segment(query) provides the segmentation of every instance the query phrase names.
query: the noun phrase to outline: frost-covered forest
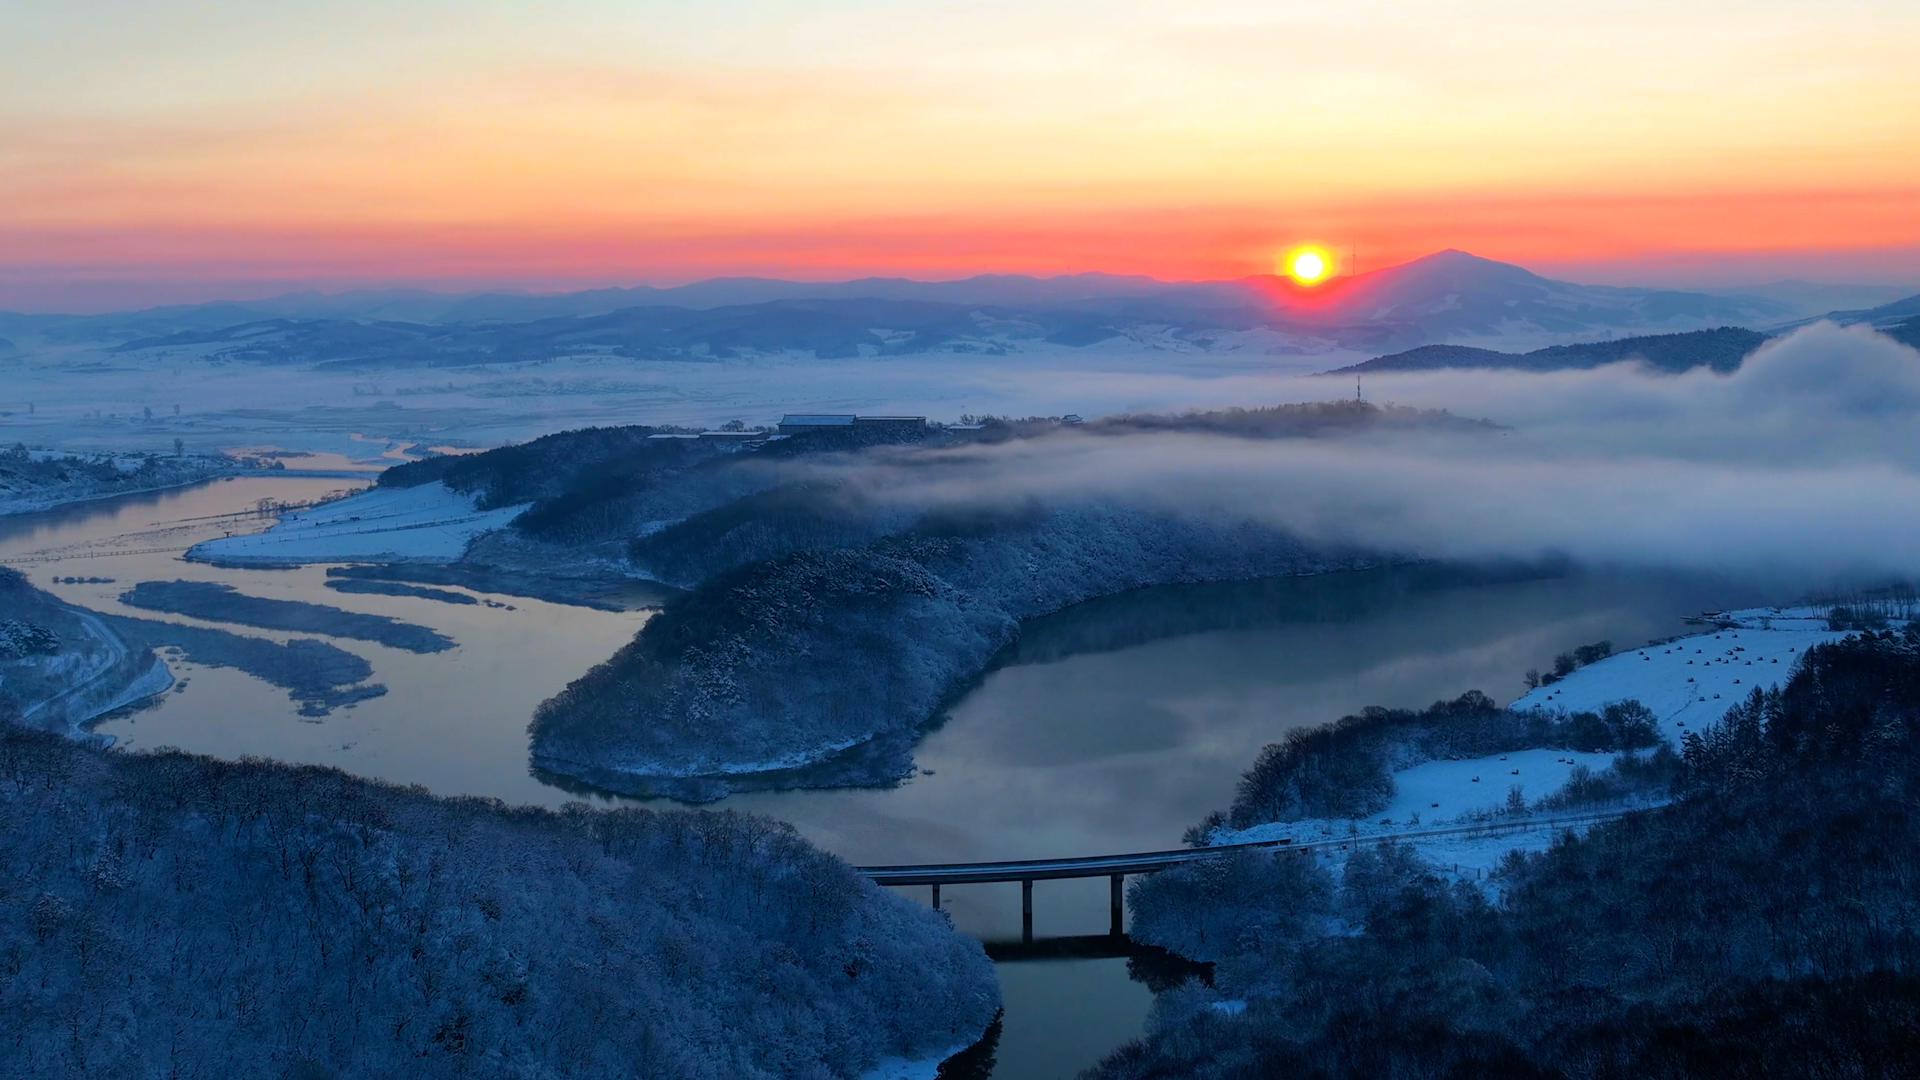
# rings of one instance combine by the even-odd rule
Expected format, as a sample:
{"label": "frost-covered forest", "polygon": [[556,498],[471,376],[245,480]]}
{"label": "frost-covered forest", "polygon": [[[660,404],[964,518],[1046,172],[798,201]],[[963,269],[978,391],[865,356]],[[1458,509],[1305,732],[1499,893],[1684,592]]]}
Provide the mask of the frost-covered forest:
{"label": "frost-covered forest", "polygon": [[173,455],[151,454],[110,455],[34,454],[22,443],[0,451],[0,514],[32,511],[81,500],[182,485],[237,471],[244,463],[222,455],[188,454],[178,450]]}
{"label": "frost-covered forest", "polygon": [[[600,546],[623,531],[630,536],[619,553],[639,572],[693,591],[676,599],[625,649],[541,707],[531,728],[536,767],[616,790],[706,800],[743,787],[888,783],[911,770],[910,746],[924,726],[1018,636],[1020,622],[1093,598],[1155,584],[1245,580],[1391,562],[1392,555],[1309,545],[1231,512],[1180,515],[1086,498],[975,506],[962,502],[926,507],[873,496],[847,477],[870,459],[910,473],[938,474],[946,456],[971,444],[1053,439],[1112,439],[1181,432],[1259,439],[1300,439],[1412,430],[1485,434],[1491,427],[1438,412],[1336,402],[1168,416],[1120,416],[1080,425],[1054,419],[986,420],[966,430],[803,434],[746,454],[699,450],[697,441],[643,439],[620,430],[585,432],[452,463],[401,467],[384,484],[438,478],[493,500],[534,500],[513,531],[543,544],[565,537]],[[619,447],[646,446],[617,470],[581,466]],[[470,559],[498,550],[480,542]]]}
{"label": "frost-covered forest", "polygon": [[1247,1078],[1290,1075],[1338,1078],[1487,1076],[1595,1078],[1813,1076],[1843,1078],[1911,1075],[1920,1044],[1920,829],[1911,808],[1920,793],[1920,628],[1864,634],[1811,649],[1783,688],[1756,691],[1713,728],[1685,740],[1673,803],[1562,838],[1544,853],[1509,855],[1488,889],[1441,872],[1404,845],[1358,845],[1339,871],[1301,852],[1228,856],[1143,878],[1132,889],[1133,936],[1215,964],[1211,987],[1193,981],[1160,995],[1146,1037],[1114,1055],[1092,1074],[1106,1080],[1164,1077]]}
{"label": "frost-covered forest", "polygon": [[[591,549],[622,556],[631,541],[638,569],[683,586],[728,566],[813,547],[840,546],[907,527],[912,519],[875,523],[864,520],[885,511],[807,472],[809,464],[844,466],[871,451],[927,451],[1074,435],[1119,437],[1147,433],[1199,433],[1257,438],[1314,438],[1383,431],[1487,431],[1491,426],[1433,411],[1338,400],[1324,403],[1161,415],[1116,415],[1077,425],[1054,418],[981,417],[971,428],[868,428],[808,432],[753,446],[672,437],[683,429],[640,425],[572,430],[477,454],[433,457],[392,467],[378,478],[381,487],[402,488],[438,482],[475,497],[483,510],[532,503],[513,523],[511,535],[480,546],[474,557],[487,560],[533,559],[514,544],[533,544],[547,557],[568,549]],[[675,563],[717,538],[737,554],[723,565],[680,566]],[[853,526],[853,536],[813,534],[811,520],[822,515]],[[645,543],[660,528],[683,522],[696,525],[674,539]],[[751,497],[778,488],[783,492],[761,503]]]}
{"label": "frost-covered forest", "polygon": [[980,945],[953,932],[941,916],[883,891],[772,820],[730,813],[594,811],[577,804],[557,813],[474,799],[442,799],[325,769],[215,760],[173,752],[113,754],[0,721],[0,1072],[8,1076],[261,1077],[401,1076],[783,1078],[855,1077],[882,1057],[935,1054],[977,1038],[998,1011],[998,989]]}
{"label": "frost-covered forest", "polygon": [[1020,621],[1096,596],[1150,584],[1271,577],[1366,564],[1364,555],[1312,552],[1283,534],[1246,523],[1209,523],[1125,508],[1084,507],[928,521],[913,531],[857,547],[795,553],[722,573],[669,605],[620,652],[540,707],[532,726],[535,765],[617,790],[714,799],[741,782],[804,785],[890,782],[910,769],[909,748],[923,726],[1017,636]]}

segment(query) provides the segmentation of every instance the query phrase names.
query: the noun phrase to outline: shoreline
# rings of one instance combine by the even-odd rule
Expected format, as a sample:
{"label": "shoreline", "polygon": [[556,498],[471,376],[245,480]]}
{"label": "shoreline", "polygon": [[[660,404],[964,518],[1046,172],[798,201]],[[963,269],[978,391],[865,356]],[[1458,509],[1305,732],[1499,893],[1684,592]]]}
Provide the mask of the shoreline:
{"label": "shoreline", "polygon": [[370,480],[379,474],[342,470],[295,470],[233,469],[186,481],[131,489],[98,492],[46,502],[15,500],[0,502],[0,520],[51,512],[113,499],[181,490],[232,478],[365,478]]}

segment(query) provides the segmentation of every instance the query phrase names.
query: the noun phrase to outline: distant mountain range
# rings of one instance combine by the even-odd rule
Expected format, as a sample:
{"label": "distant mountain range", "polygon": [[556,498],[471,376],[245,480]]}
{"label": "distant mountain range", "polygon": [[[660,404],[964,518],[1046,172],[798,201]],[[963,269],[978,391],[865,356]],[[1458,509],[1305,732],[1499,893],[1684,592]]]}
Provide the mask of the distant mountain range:
{"label": "distant mountain range", "polygon": [[[1781,297],[1576,285],[1455,250],[1307,289],[1269,274],[1227,281],[1167,283],[1144,277],[1086,274],[1047,278],[992,274],[943,283],[879,277],[831,284],[728,277],[671,288],[604,289],[553,295],[498,293],[451,295],[415,290],[369,290],[332,295],[296,294],[268,300],[180,306],[96,316],[0,314],[0,331],[26,352],[49,345],[93,345],[124,352],[160,350],[233,360],[363,367],[467,365],[591,354],[640,359],[696,359],[806,351],[820,358],[948,352],[1005,353],[1040,346],[1079,348],[1123,338],[1140,347],[1251,353],[1400,350],[1521,335],[1544,340],[1789,325],[1806,310],[1795,302],[1828,287],[1789,282],[1766,287]],[[1865,322],[1919,301],[1918,296],[1879,308],[1838,313]],[[1429,366],[1470,354],[1443,350],[1396,362]],[[1495,356],[1561,357],[1549,350],[1516,355],[1481,349],[1476,364]],[[1592,351],[1565,354],[1584,364]]]}

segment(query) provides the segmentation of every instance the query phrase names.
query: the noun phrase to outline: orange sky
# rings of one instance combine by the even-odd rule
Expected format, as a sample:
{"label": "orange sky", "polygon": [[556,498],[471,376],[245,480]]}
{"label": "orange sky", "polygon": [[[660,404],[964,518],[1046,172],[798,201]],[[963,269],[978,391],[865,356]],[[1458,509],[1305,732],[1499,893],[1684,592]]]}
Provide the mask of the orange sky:
{"label": "orange sky", "polygon": [[812,277],[1096,271],[1216,278],[1271,270],[1274,252],[1306,240],[1358,251],[1364,269],[1451,246],[1589,280],[1731,281],[1785,277],[1920,282],[1920,66],[1910,62],[1920,6],[1883,0],[1355,3],[844,0],[719,0],[709,3],[305,0],[267,6],[191,0],[165,6],[122,0],[33,1],[0,11],[0,307],[110,304],[115,297],[237,294],[293,284],[576,285],[678,281],[730,272]]}

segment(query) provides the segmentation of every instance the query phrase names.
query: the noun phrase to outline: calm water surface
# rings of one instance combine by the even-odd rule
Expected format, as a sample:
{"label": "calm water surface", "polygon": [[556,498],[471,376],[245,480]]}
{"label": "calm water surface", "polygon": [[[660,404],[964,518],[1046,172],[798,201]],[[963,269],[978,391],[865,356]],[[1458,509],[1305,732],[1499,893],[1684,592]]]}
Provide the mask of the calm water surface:
{"label": "calm water surface", "polygon": [[[1153,589],[1097,602],[1028,624],[1020,648],[959,702],[916,752],[921,773],[895,789],[757,793],[717,804],[787,819],[814,842],[858,864],[1056,857],[1176,847],[1185,828],[1229,802],[1235,781],[1262,747],[1294,727],[1322,723],[1369,705],[1416,706],[1478,688],[1504,700],[1521,693],[1521,673],[1576,645],[1606,638],[1623,647],[1685,631],[1680,617],[1700,610],[1770,600],[1720,581],[1630,574],[1488,579],[1412,569],[1248,585]],[[513,610],[326,590],[324,567],[239,571],[185,563],[178,553],[194,541],[268,525],[248,512],[263,499],[304,502],[348,483],[330,478],[244,478],[0,521],[0,560],[66,600],[97,610],[196,622],[120,606],[116,594],[142,580],[222,580],[249,594],[303,600],[430,625],[460,643],[447,653],[419,655],[345,638],[332,643],[368,658],[389,694],[317,720],[300,717],[284,692],[233,670],[172,663],[186,689],[97,728],[132,748],[168,745],[229,758],[249,754],[330,766],[437,791],[555,806],[580,796],[542,783],[528,772],[526,725],[535,706],[623,644],[647,619],[647,612],[602,612],[504,596]],[[1139,1033],[1152,997],[1118,959],[999,965],[1007,1011],[994,1076],[1008,1080],[1052,1080],[1073,1075]],[[1102,879],[1036,885],[1036,932],[1042,936],[1102,933],[1107,927],[1107,882]],[[1019,936],[1018,886],[981,884],[942,890],[957,927],[988,939]],[[64,576],[115,578],[114,584],[56,584]],[[233,631],[281,640],[293,635],[226,625]],[[926,889],[901,890],[924,902]]]}

